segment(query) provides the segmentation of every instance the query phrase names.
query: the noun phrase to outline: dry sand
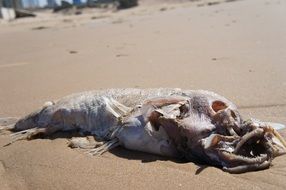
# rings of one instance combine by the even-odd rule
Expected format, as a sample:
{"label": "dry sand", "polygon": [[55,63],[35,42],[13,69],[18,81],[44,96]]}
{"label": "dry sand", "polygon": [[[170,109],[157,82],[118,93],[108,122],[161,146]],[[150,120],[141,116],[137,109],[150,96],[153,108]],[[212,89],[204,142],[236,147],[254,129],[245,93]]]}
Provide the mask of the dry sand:
{"label": "dry sand", "polygon": [[[212,90],[227,97],[237,104],[246,118],[253,117],[266,121],[271,121],[286,124],[286,8],[286,2],[282,0],[245,0],[209,6],[200,2],[179,4],[167,4],[145,5],[132,9],[115,13],[111,12],[87,13],[77,16],[52,16],[44,12],[40,14],[39,18],[19,20],[11,23],[0,22],[0,117],[24,115],[40,106],[47,100],[53,100],[74,92],[97,89],[123,87],[177,87],[189,89],[205,89]],[[213,167],[198,166],[193,163],[180,163],[152,155],[129,151],[119,148],[100,157],[91,157],[79,151],[67,148],[67,138],[43,139],[19,142],[7,147],[1,147],[10,140],[8,135],[0,136],[0,189],[111,189],[271,189],[286,189],[286,156],[275,158],[272,167],[268,170],[237,175],[231,175]],[[285,137],[286,131],[282,131]]]}

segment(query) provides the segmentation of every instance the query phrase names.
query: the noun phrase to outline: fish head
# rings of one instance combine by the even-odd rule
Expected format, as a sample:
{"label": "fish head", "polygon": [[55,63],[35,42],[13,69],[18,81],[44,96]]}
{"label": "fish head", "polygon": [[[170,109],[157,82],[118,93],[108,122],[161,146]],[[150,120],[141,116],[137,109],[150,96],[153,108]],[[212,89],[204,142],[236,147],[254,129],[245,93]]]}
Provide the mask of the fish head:
{"label": "fish head", "polygon": [[206,114],[201,114],[196,111],[192,111],[192,106],[188,106],[191,108],[188,114],[184,114],[184,117],[168,117],[168,113],[159,117],[160,124],[166,131],[169,136],[174,142],[181,153],[187,158],[198,158],[208,163],[209,164],[218,166],[231,173],[240,173],[249,171],[265,169],[269,167],[273,158],[283,154],[286,152],[286,143],[276,130],[268,124],[252,122],[245,122],[244,123],[237,110],[220,101],[214,101],[210,106],[212,112],[210,115]]}

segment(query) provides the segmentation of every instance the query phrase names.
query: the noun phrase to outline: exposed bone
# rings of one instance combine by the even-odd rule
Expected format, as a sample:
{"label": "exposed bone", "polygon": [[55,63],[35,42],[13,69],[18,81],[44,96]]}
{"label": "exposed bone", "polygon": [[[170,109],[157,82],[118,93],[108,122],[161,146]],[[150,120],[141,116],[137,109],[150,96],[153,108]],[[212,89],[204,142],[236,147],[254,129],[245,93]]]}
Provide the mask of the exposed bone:
{"label": "exposed bone", "polygon": [[236,174],[252,171],[261,170],[269,168],[271,164],[271,161],[266,161],[261,164],[257,164],[243,165],[238,166],[234,167],[223,167],[223,170],[230,173],[235,174]]}
{"label": "exposed bone", "polygon": [[239,137],[235,136],[225,136],[217,134],[211,134],[210,136],[204,139],[203,140],[202,145],[203,143],[204,148],[207,149],[217,146],[220,141],[233,142],[240,139]]}
{"label": "exposed bone", "polygon": [[238,136],[238,135],[232,127],[228,126],[226,127],[230,135],[237,136]]}
{"label": "exposed bone", "polygon": [[110,98],[110,101],[115,107],[116,108],[122,113],[120,114],[126,114],[132,110],[132,109],[122,104],[117,101],[116,101],[112,98]]}
{"label": "exposed bone", "polygon": [[276,156],[278,156],[277,152],[279,152],[269,141],[265,139],[263,143],[262,143],[266,150],[265,152],[268,154],[271,159],[272,159]]}
{"label": "exposed bone", "polygon": [[219,155],[221,155],[224,161],[225,160],[226,160],[230,162],[240,162],[246,164],[258,164],[262,163],[268,159],[268,156],[265,154],[259,155],[261,156],[250,158],[252,157],[246,157],[238,155],[223,151],[219,152]]}
{"label": "exposed bone", "polygon": [[229,108],[227,108],[217,111],[215,115],[214,115],[212,120],[219,126],[223,127],[228,131],[230,135],[234,135],[239,136],[240,132],[241,134],[241,130],[240,128],[235,114],[234,111]]}
{"label": "exposed bone", "polygon": [[104,97],[103,96],[104,102],[105,100],[107,110],[111,113],[117,118],[120,118],[121,116],[121,114],[113,109],[112,103],[111,102],[108,98]]}
{"label": "exposed bone", "polygon": [[234,151],[232,152],[236,154],[245,143],[250,139],[254,137],[260,137],[264,134],[264,130],[260,128],[259,128],[255,129],[256,130],[250,132],[250,133],[245,134],[241,139],[239,143],[237,145]]}
{"label": "exposed bone", "polygon": [[277,139],[275,135],[272,133],[267,132],[265,135],[266,136],[270,135],[271,137],[270,141],[269,139],[268,141],[267,136],[265,140],[264,140],[265,142],[263,144],[268,152],[269,152],[272,157],[280,156],[281,155],[286,154],[286,150],[284,146],[283,145],[279,140],[280,139]]}
{"label": "exposed bone", "polygon": [[10,135],[12,138],[16,140],[16,139],[20,140],[25,139],[27,139],[27,136],[30,134],[35,133],[33,132],[37,131],[38,128],[32,128],[30,129],[25,130],[17,132],[16,132]]}
{"label": "exposed bone", "polygon": [[268,126],[263,128],[267,129],[265,130],[267,131],[274,134],[275,137],[278,138],[278,139],[283,145],[285,150],[286,148],[286,143],[282,136],[274,129],[271,127]]}
{"label": "exposed bone", "polygon": [[12,144],[16,142],[17,141],[24,140],[28,140],[30,136],[30,134],[34,133],[36,130],[36,128],[31,128],[33,129],[29,129],[22,131],[17,132],[10,135],[12,138],[12,140],[8,143],[3,146],[7,146]]}
{"label": "exposed bone", "polygon": [[120,143],[118,139],[116,138],[114,139],[112,139],[112,140],[105,143],[101,146],[97,148],[95,148],[87,152],[88,153],[94,156],[97,155],[101,155],[106,152],[109,151],[114,148],[120,145]]}
{"label": "exposed bone", "polygon": [[51,126],[48,126],[44,128],[38,128],[36,127],[14,133],[10,135],[12,137],[12,141],[10,142],[6,145],[5,146],[12,144],[17,141],[22,140],[30,140],[34,138],[36,136],[40,134],[45,135],[49,135],[54,133],[60,130],[61,128],[61,126],[59,125],[55,125]]}

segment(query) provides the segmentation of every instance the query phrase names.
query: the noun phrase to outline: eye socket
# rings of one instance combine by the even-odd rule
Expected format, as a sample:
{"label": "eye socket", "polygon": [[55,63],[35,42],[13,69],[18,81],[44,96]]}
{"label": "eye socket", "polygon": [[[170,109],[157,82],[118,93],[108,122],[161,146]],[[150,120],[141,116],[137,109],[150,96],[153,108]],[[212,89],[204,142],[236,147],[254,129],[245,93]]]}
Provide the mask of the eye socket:
{"label": "eye socket", "polygon": [[217,100],[218,101],[214,101],[212,104],[212,109],[216,112],[218,112],[219,111],[227,108],[227,106],[224,102]]}
{"label": "eye socket", "polygon": [[184,104],[179,107],[180,113],[180,115],[178,117],[182,119],[182,118],[186,117],[186,116],[188,113],[190,109],[190,105],[188,104]]}

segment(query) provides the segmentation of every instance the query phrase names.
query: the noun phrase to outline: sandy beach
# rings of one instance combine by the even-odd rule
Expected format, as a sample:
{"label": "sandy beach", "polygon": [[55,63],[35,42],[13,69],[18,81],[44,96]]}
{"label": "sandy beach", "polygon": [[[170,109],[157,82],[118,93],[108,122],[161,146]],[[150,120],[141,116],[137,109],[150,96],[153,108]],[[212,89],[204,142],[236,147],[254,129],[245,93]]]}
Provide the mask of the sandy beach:
{"label": "sandy beach", "polygon": [[[86,10],[82,15],[54,15],[45,11],[39,12],[39,17],[21,19],[11,22],[0,21],[0,117],[20,117],[42,106],[44,102],[57,99],[72,93],[97,89],[134,87],[141,88],[176,87],[186,89],[205,89],[219,93],[236,103],[244,118],[257,118],[261,120],[286,124],[286,2],[281,0],[245,0],[228,2],[218,1],[205,1],[173,3],[161,1],[155,3],[150,0],[145,0],[138,7],[122,11],[100,11]],[[20,141],[6,147],[1,147],[10,140],[9,135],[1,135],[0,140],[0,190],[21,189],[65,189],[69,190],[80,189],[211,189],[286,189],[286,155],[274,159],[273,166],[266,170],[236,175],[228,174],[217,168],[187,163],[138,152],[130,151],[118,148],[99,157],[92,157],[80,151],[67,147],[68,138],[39,139],[31,141]],[[281,134],[286,138],[286,130],[281,130]]]}

